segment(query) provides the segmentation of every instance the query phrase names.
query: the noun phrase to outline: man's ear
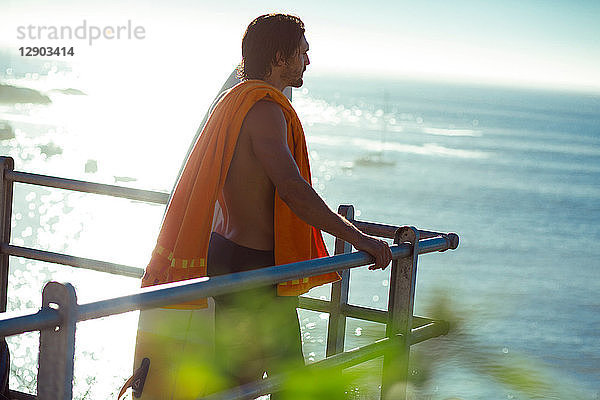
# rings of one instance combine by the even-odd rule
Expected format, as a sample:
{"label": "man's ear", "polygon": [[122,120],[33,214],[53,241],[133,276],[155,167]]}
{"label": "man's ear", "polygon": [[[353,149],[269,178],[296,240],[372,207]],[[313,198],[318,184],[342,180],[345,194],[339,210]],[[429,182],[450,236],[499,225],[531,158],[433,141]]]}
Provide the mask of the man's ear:
{"label": "man's ear", "polygon": [[286,64],[286,62],[283,56],[280,51],[277,51],[275,57],[275,62],[274,66],[280,67]]}

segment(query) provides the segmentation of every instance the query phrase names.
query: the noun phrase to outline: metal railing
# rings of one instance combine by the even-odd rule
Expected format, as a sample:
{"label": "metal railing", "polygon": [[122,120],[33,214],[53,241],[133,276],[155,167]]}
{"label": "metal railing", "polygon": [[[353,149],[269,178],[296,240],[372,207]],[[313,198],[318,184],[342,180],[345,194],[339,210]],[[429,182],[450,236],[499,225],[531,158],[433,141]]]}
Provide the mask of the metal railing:
{"label": "metal railing", "polygon": [[[308,368],[329,367],[346,368],[384,354],[384,365],[382,381],[382,398],[386,398],[386,389],[389,385],[406,383],[410,345],[447,333],[449,325],[442,321],[413,316],[415,283],[418,255],[458,248],[458,236],[452,233],[448,234],[354,220],[353,206],[340,206],[338,212],[346,217],[365,233],[394,239],[388,311],[380,310],[348,304],[350,269],[372,263],[371,256],[363,252],[351,252],[351,245],[339,239],[335,243],[335,256],[209,278],[201,278],[143,289],[131,294],[84,304],[77,304],[76,294],[72,285],[50,282],[44,287],[41,310],[14,317],[0,317],[0,336],[9,336],[31,331],[40,331],[40,339],[37,399],[71,399],[76,322],[137,310],[142,310],[190,301],[202,297],[209,297],[238,290],[242,286],[252,288],[335,271],[341,272],[342,280],[332,284],[331,301],[300,297],[300,308],[329,313],[326,359],[312,364]],[[0,301],[1,311],[6,311],[9,265],[9,256],[22,257],[137,278],[141,277],[143,269],[134,267],[11,245],[10,236],[13,184],[22,183],[113,196],[162,204],[168,203],[169,194],[13,171],[14,163],[11,157],[0,157]],[[344,352],[344,341],[346,317],[352,317],[386,324],[386,338],[358,349]],[[211,399],[240,399],[253,398],[277,389],[282,384],[283,375],[270,378],[207,397]],[[35,398],[24,393],[12,392],[14,399]]]}

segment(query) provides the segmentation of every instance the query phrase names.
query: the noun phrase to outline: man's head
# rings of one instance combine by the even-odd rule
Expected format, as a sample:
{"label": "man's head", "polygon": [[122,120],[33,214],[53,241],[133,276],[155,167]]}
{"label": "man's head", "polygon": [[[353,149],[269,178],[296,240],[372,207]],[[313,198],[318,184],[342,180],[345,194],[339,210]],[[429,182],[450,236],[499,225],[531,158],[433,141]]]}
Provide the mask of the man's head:
{"label": "man's head", "polygon": [[300,87],[303,83],[302,76],[309,62],[307,53],[308,45],[304,36],[304,24],[298,17],[282,14],[270,14],[260,16],[251,22],[244,35],[242,42],[242,55],[243,59],[239,72],[242,79],[259,79],[264,80],[270,78],[273,72],[277,73],[285,86]]}

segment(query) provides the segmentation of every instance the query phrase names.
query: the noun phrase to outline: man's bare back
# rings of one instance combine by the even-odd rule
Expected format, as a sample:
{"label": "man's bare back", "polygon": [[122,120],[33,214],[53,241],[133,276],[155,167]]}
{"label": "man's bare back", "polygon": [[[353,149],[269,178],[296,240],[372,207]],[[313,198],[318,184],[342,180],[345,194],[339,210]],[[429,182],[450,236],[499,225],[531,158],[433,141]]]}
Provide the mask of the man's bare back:
{"label": "man's bare back", "polygon": [[274,242],[274,201],[275,187],[258,159],[253,149],[251,133],[260,123],[261,114],[271,111],[274,104],[266,101],[259,101],[248,113],[242,125],[223,191],[223,196],[226,204],[222,211],[228,215],[225,220],[229,222],[225,226],[221,225],[215,228],[215,231],[230,240],[240,245],[259,250],[273,250]]}

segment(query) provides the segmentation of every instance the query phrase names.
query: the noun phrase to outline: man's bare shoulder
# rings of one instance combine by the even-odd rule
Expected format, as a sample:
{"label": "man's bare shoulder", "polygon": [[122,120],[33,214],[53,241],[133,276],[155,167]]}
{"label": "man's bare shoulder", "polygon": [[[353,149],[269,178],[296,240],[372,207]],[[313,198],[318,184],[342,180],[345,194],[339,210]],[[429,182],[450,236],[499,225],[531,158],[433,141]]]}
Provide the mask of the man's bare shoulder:
{"label": "man's bare shoulder", "polygon": [[287,124],[282,109],[277,103],[266,100],[260,100],[250,109],[245,118],[243,126],[243,129],[247,130],[252,136],[258,135],[262,136],[265,135],[269,136],[274,134],[279,135],[286,132]]}

